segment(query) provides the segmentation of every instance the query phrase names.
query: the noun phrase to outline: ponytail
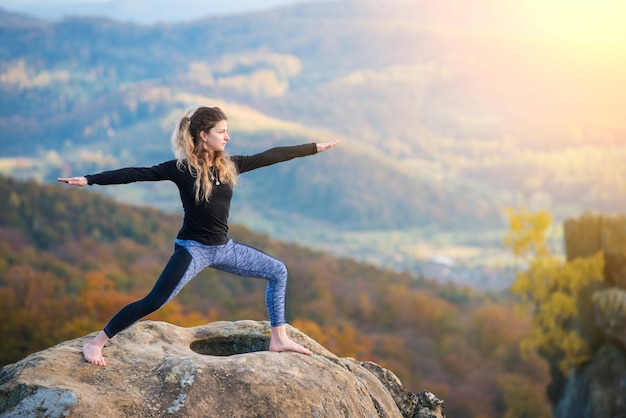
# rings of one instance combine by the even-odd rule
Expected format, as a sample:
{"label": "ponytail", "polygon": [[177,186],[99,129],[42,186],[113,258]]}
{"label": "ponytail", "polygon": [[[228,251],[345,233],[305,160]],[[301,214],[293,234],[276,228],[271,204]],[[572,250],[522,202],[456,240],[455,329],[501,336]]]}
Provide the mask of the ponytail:
{"label": "ponytail", "polygon": [[193,153],[195,148],[194,141],[190,131],[191,120],[190,116],[194,113],[195,109],[189,109],[181,119],[177,127],[172,134],[171,139],[171,146],[180,168],[181,162],[186,159],[187,156]]}

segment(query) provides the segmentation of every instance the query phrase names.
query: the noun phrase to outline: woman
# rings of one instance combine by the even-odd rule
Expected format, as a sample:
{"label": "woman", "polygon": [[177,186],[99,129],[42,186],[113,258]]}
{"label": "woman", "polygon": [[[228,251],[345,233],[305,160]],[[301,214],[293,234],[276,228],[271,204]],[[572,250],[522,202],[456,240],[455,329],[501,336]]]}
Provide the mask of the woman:
{"label": "woman", "polygon": [[233,189],[239,174],[276,163],[321,152],[336,146],[338,141],[273,148],[253,156],[228,156],[224,149],[230,138],[228,134],[227,118],[221,109],[214,107],[200,107],[187,112],[172,135],[172,145],[176,159],[151,167],[127,168],[79,177],[59,178],[61,182],[76,186],[122,184],[140,181],[153,181],[170,180],[177,185],[184,210],[183,224],[177,236],[174,253],[149,294],[144,298],[128,304],[113,316],[101,332],[83,347],[83,354],[86,361],[99,366],[107,366],[101,351],[109,339],[138,320],[155,311],[171,300],[190,280],[207,266],[239,275],[267,279],[266,302],[271,328],[269,350],[276,352],[292,351],[310,355],[311,351],[290,339],[286,334],[285,301],[287,270],[283,263],[258,250],[227,238],[228,218]]}

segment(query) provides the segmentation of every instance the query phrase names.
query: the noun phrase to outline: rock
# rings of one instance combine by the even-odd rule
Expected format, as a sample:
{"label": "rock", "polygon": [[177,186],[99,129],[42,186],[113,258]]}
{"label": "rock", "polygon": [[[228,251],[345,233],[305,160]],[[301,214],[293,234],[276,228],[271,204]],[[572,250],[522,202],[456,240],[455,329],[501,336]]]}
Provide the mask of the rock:
{"label": "rock", "polygon": [[580,293],[577,303],[579,309],[578,316],[572,323],[573,328],[578,330],[593,352],[589,361],[573,369],[566,377],[555,366],[556,359],[549,359],[551,368],[552,381],[548,389],[556,418],[603,418],[626,417],[626,215],[617,216],[599,215],[592,212],[588,212],[577,218],[569,219],[564,223],[564,235],[567,259],[572,260],[579,257],[589,257],[601,250],[605,261],[603,283],[594,282]]}
{"label": "rock", "polygon": [[268,323],[251,321],[217,322],[190,328],[181,328],[164,322],[142,321],[119,334],[108,343],[104,351],[108,366],[104,368],[92,365],[82,359],[81,347],[95,335],[67,341],[0,369],[0,417],[197,417],[386,417],[437,418],[444,417],[444,403],[429,392],[414,394],[404,389],[395,375],[376,364],[336,356],[296,329],[288,327],[290,337],[314,351],[312,356],[293,353],[274,353],[266,351],[269,343]]}
{"label": "rock", "polygon": [[568,261],[578,257],[588,257],[594,255],[598,250],[602,248],[601,237],[601,228],[602,224],[600,216],[599,216],[589,210],[577,218],[566,219],[563,225],[564,229],[564,241],[566,254]]}
{"label": "rock", "polygon": [[592,299],[594,309],[596,325],[602,330],[606,339],[615,341],[621,344],[622,348],[626,349],[626,290],[620,289],[615,287],[611,287],[594,293]]}
{"label": "rock", "polygon": [[606,315],[602,314],[603,309],[599,304],[607,305],[608,301],[603,297],[601,301],[592,301],[592,294],[604,294],[607,287],[626,289],[626,215],[603,215],[588,211],[578,217],[567,219],[564,223],[564,240],[567,259],[571,261],[576,258],[590,257],[601,250],[604,260],[604,282],[591,282],[580,294],[577,301],[578,316],[572,325],[592,349],[596,349],[604,343],[607,337],[620,339],[620,334],[611,336],[606,324],[600,325],[598,321],[602,322]]}
{"label": "rock", "polygon": [[577,218],[567,219],[564,223],[564,239],[567,259],[571,260],[578,257],[588,257],[594,255],[597,251],[602,250],[605,260],[605,277],[609,285],[626,289],[626,215],[600,215],[589,211]]}
{"label": "rock", "polygon": [[619,418],[626,417],[626,354],[623,349],[613,342],[608,342],[596,351],[591,361],[584,366],[573,371],[566,379],[563,395],[554,407],[554,418]]}
{"label": "rock", "polygon": [[361,362],[360,364],[375,375],[383,384],[388,392],[391,394],[403,417],[428,418],[436,418],[443,415],[444,402],[429,392],[422,392],[415,394],[403,388],[400,381],[393,373],[377,364],[372,362]]}

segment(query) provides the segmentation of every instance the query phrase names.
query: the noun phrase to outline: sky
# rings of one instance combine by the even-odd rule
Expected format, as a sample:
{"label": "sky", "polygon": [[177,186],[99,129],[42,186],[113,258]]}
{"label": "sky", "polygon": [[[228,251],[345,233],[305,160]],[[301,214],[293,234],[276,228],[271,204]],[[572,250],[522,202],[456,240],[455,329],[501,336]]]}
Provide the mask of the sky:
{"label": "sky", "polygon": [[[626,43],[626,3],[622,0],[505,0],[498,1],[484,0],[468,2],[456,0],[439,1],[395,0],[409,4],[421,3],[420,8],[441,8],[450,24],[454,24],[455,16],[468,19],[478,10],[483,16],[474,16],[479,20],[485,16],[485,10],[493,15],[492,22],[507,25],[509,20],[522,20],[541,36],[563,37],[596,43]],[[230,0],[224,1],[188,0],[0,0],[0,7],[10,11],[21,12],[40,18],[59,19],[68,16],[102,16],[122,21],[129,21],[146,24],[195,20],[203,17],[265,10],[305,2],[334,0]],[[622,29],[616,33],[617,27]]]}
{"label": "sky", "polygon": [[159,22],[175,22],[195,20],[208,16],[222,15],[267,10],[278,7],[292,5],[303,0],[230,0],[226,1],[172,0],[0,0],[0,7],[8,11],[25,13],[35,17],[47,19],[60,19],[66,16],[82,16],[86,15],[106,17],[122,21],[130,21],[143,24],[151,24]]}
{"label": "sky", "polygon": [[[480,12],[480,16],[475,16],[478,21],[485,19],[485,11],[492,14],[491,24],[510,25],[510,20],[523,22],[540,36],[558,37],[603,44],[617,42],[626,45],[626,2],[622,0],[505,0],[498,1],[480,0],[469,2],[457,0],[436,1],[416,0],[395,0],[408,4],[420,4],[419,8],[441,8],[449,24],[455,24],[455,16],[470,20],[475,12]],[[50,19],[60,19],[66,16],[103,16],[118,20],[147,24],[196,20],[208,16],[231,14],[259,11],[306,2],[319,1],[338,1],[336,0],[230,0],[224,1],[202,0],[5,0],[0,0],[0,7],[10,11],[25,13],[36,17]]]}
{"label": "sky", "polygon": [[[453,12],[444,9],[447,21],[467,21],[483,23],[477,37],[466,36],[461,40],[456,39],[453,47],[460,53],[472,54],[475,58],[473,67],[467,69],[469,86],[497,103],[509,104],[517,109],[542,110],[537,118],[548,120],[560,117],[570,120],[573,127],[585,123],[587,131],[604,128],[622,133],[626,132],[624,121],[626,101],[626,0],[477,0],[477,3],[458,5]],[[503,32],[487,33],[492,21],[503,22],[514,30],[505,36]],[[487,14],[487,20],[479,20]]]}

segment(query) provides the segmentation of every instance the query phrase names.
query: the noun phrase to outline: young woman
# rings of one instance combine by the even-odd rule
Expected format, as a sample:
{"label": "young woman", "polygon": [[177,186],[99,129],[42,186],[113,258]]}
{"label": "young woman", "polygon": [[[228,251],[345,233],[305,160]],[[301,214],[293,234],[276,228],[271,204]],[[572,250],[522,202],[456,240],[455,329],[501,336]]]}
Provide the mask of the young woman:
{"label": "young woman", "polygon": [[291,351],[311,355],[310,350],[294,342],[286,335],[285,301],[287,270],[282,262],[258,250],[230,239],[227,234],[229,209],[238,174],[280,162],[321,152],[336,146],[338,141],[273,148],[255,155],[247,156],[229,156],[224,150],[229,139],[226,115],[218,107],[200,107],[186,113],[172,135],[172,145],[176,159],[151,167],[131,167],[79,177],[59,178],[61,182],[76,186],[122,184],[140,181],[152,181],[171,180],[178,187],[184,211],[183,224],[177,236],[174,253],[149,294],[143,298],[127,305],[114,315],[99,334],[83,347],[83,354],[86,361],[99,366],[107,366],[101,351],[107,341],[121,331],[147,315],[157,310],[172,299],[190,280],[206,267],[211,267],[238,275],[262,278],[268,281],[266,292],[266,302],[271,328],[269,349],[276,352]]}

